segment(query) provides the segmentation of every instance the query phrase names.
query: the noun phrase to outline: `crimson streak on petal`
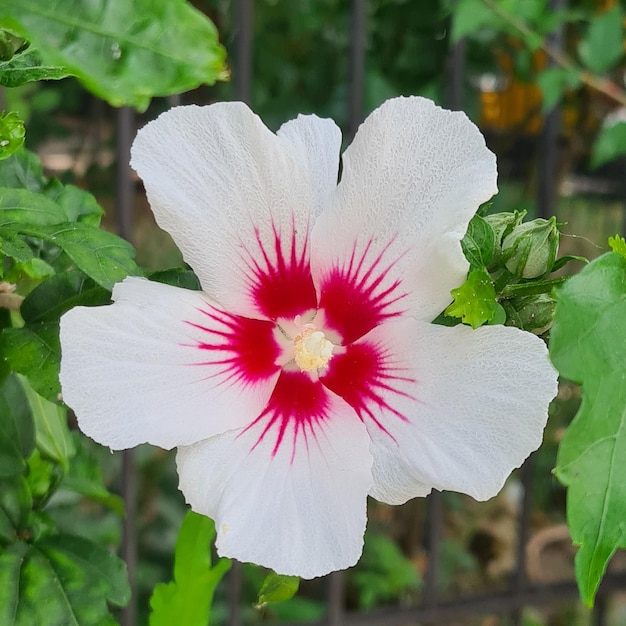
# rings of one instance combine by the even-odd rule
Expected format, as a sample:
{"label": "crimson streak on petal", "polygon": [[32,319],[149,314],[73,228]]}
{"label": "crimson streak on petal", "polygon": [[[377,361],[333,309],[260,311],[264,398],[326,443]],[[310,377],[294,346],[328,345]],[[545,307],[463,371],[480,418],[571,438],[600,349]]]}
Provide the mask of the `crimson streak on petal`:
{"label": "crimson streak on petal", "polygon": [[206,340],[196,343],[199,349],[210,353],[210,359],[199,362],[193,365],[206,365],[221,366],[217,375],[224,376],[223,382],[250,384],[269,377],[276,373],[279,368],[275,363],[281,351],[274,337],[274,324],[268,321],[252,319],[228,313],[214,307],[210,307],[206,310],[201,309],[200,312],[207,317],[207,325],[187,321],[188,324],[207,333]]}
{"label": "crimson streak on petal", "polygon": [[325,311],[326,323],[342,336],[344,345],[351,343],[361,337],[387,319],[401,315],[402,310],[394,306],[407,295],[401,289],[401,281],[399,277],[393,277],[393,270],[396,260],[383,260],[393,240],[377,254],[372,251],[372,240],[370,240],[361,253],[357,254],[355,241],[348,263],[341,267],[335,265],[323,279],[320,288],[320,300],[319,307]]}
{"label": "crimson streak on petal", "polygon": [[260,254],[247,250],[247,257],[243,260],[248,265],[251,294],[258,310],[269,319],[275,320],[281,317],[294,317],[317,307],[317,298],[310,270],[306,238],[299,252],[294,226],[289,241],[283,241],[283,237],[274,227],[273,234],[273,251],[267,251],[257,228],[255,229],[256,241]]}
{"label": "crimson streak on petal", "polygon": [[315,427],[319,428],[320,424],[324,421],[331,418],[329,414],[330,403],[328,394],[319,381],[313,381],[309,375],[301,372],[283,371],[278,379],[276,386],[266,408],[252,424],[242,432],[261,424],[265,424],[254,448],[267,436],[275,437],[272,455],[274,457],[282,444],[292,445],[291,461],[295,458],[296,450],[299,441],[308,448],[310,436],[316,438]]}
{"label": "crimson streak on petal", "polygon": [[320,379],[323,385],[341,397],[354,409],[361,420],[371,419],[381,431],[393,438],[380,419],[382,415],[408,422],[406,417],[390,404],[392,396],[408,398],[418,401],[416,397],[400,388],[417,383],[414,379],[408,376],[403,368],[393,364],[391,355],[385,348],[372,342],[365,341],[347,346],[345,353],[336,355],[330,363],[328,373]]}

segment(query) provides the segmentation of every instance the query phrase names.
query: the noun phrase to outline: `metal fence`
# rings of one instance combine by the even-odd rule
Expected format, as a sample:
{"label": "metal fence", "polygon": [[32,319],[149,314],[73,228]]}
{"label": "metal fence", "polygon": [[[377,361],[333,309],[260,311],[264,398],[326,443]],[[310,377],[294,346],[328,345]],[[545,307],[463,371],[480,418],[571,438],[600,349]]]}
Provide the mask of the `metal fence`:
{"label": "metal fence", "polygon": [[[533,490],[533,461],[532,456],[522,468],[520,474],[523,491],[523,498],[517,521],[517,539],[516,562],[506,590],[487,594],[464,596],[451,600],[440,598],[438,594],[440,574],[444,503],[441,493],[433,492],[426,500],[427,509],[424,542],[428,557],[428,567],[423,581],[422,602],[419,606],[380,609],[366,613],[346,612],[345,607],[345,573],[337,572],[327,576],[327,617],[318,625],[339,626],[402,626],[414,624],[464,624],[471,616],[498,615],[510,626],[521,626],[523,608],[544,606],[559,601],[577,599],[577,589],[574,581],[535,586],[528,580],[526,548],[531,531],[531,505]],[[351,0],[350,65],[350,80],[348,101],[348,138],[352,137],[363,117],[363,96],[367,39],[367,0]],[[128,239],[132,237],[132,212],[134,181],[128,164],[130,147],[136,131],[136,120],[132,109],[124,108],[117,111],[117,204],[118,228],[121,235]],[[230,58],[236,98],[249,103],[252,81],[254,0],[236,0],[234,4],[236,30],[235,45]],[[555,181],[558,162],[558,146],[561,112],[556,108],[546,116],[539,138],[540,150],[537,192],[537,204],[540,215],[548,216],[554,212],[556,196]],[[126,503],[127,514],[124,524],[122,554],[127,563],[131,583],[134,587],[136,571],[136,471],[132,451],[124,451],[122,466],[122,494]],[[448,108],[462,110],[465,74],[465,44],[461,41],[450,50],[446,77]],[[626,590],[626,572],[616,574],[608,574],[600,588],[590,620],[593,626],[605,626],[607,622],[607,603],[616,590]],[[234,563],[228,578],[229,626],[242,625],[241,602],[242,573],[240,564]],[[122,614],[123,626],[134,626],[137,622],[136,603],[134,599]],[[562,41],[562,32],[552,34],[552,44],[559,46]],[[551,0],[553,9],[562,8],[564,0]]]}

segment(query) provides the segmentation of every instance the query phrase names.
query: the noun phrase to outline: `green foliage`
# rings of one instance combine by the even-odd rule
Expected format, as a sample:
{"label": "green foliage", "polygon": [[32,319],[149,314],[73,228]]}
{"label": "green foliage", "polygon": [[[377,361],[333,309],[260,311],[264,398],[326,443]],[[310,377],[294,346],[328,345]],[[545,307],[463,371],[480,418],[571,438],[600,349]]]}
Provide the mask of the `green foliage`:
{"label": "green foliage", "polygon": [[36,226],[17,224],[14,229],[21,234],[41,239],[61,248],[75,264],[80,269],[101,286],[110,290],[116,282],[123,280],[127,275],[140,275],[141,271],[134,262],[135,250],[132,245],[112,233],[79,223],[65,223],[51,226]]}
{"label": "green foliage", "polygon": [[626,154],[626,122],[622,121],[612,123],[608,123],[603,126],[598,135],[594,144],[591,159],[591,167],[595,168]]}
{"label": "green foliage", "polygon": [[0,163],[0,248],[5,285],[18,290],[11,295],[22,307],[10,315],[0,308],[0,400],[0,624],[115,624],[107,603],[125,605],[129,596],[124,564],[103,545],[73,535],[57,524],[49,514],[51,498],[60,488],[78,503],[82,496],[123,515],[123,502],[107,490],[95,462],[67,428],[67,410],[61,405],[58,375],[60,352],[58,330],[60,316],[76,304],[99,304],[109,302],[112,283],[138,271],[133,261],[134,249],[123,240],[98,228],[103,211],[91,194],[70,185],[44,178],[38,158],[22,148]]}
{"label": "green foliage", "polygon": [[10,88],[20,86],[28,82],[43,80],[58,80],[72,75],[67,68],[61,66],[45,63],[44,62],[40,53],[32,47],[28,47],[5,60],[0,61],[0,85]]}
{"label": "green foliage", "polygon": [[224,64],[225,52],[219,43],[215,27],[203,14],[182,0],[101,0],[92,3],[51,0],[43,4],[35,0],[0,0],[0,26],[29,41],[37,50],[44,64],[77,76],[88,89],[114,106],[130,105],[144,111],[153,96],[164,96],[190,90],[203,83],[210,84],[227,76]]}
{"label": "green foliage", "polygon": [[18,541],[9,546],[0,556],[0,587],[3,591],[3,601],[0,605],[0,623],[18,626],[30,626],[34,624],[97,626],[116,624],[107,607],[106,601],[119,605],[127,603],[131,593],[126,580],[126,568],[124,563],[105,548],[80,537],[60,534],[43,538],[33,543]]}
{"label": "green foliage", "polygon": [[359,592],[359,607],[363,609],[370,609],[380,604],[399,598],[408,593],[418,591],[421,586],[421,579],[418,569],[405,557],[391,538],[384,534],[370,530],[365,533],[364,551],[358,566],[351,574],[351,582]]}
{"label": "green foliage", "polygon": [[92,306],[110,303],[110,292],[101,286],[77,269],[67,271],[58,273],[36,286],[25,298],[20,309],[21,316],[27,324],[33,324],[56,321],[66,312],[75,306]]}
{"label": "green foliage", "polygon": [[537,76],[537,81],[543,94],[542,109],[544,113],[551,111],[559,102],[563,94],[566,90],[575,89],[581,85],[580,75],[575,70],[558,67],[550,67],[540,72]]}
{"label": "green foliage", "polygon": [[299,587],[300,581],[299,577],[294,576],[281,575],[271,571],[266,577],[259,592],[257,606],[262,607],[269,603],[282,602],[291,599],[297,592]]}
{"label": "green foliage", "polygon": [[27,410],[24,393],[15,375],[10,375],[0,389],[0,477],[4,478],[18,475],[24,473],[26,469],[25,459],[33,452],[35,445],[35,430],[32,418]]}
{"label": "green foliage", "polygon": [[586,67],[595,73],[602,74],[613,68],[624,55],[624,43],[623,12],[619,4],[615,4],[612,8],[592,18],[586,35],[580,43],[578,48],[579,56]]}
{"label": "green foliage", "polygon": [[554,287],[564,283],[565,278],[549,278],[549,274],[559,269],[572,260],[585,261],[582,257],[568,256],[557,259],[559,239],[558,225],[555,218],[548,220],[538,219],[523,223],[526,211],[490,214],[484,217],[478,213],[471,221],[466,234],[461,243],[465,255],[470,264],[470,269],[467,279],[459,288],[452,290],[453,301],[435,322],[451,326],[454,317],[475,328],[485,324],[507,324],[541,335],[550,329],[554,311],[554,300],[550,293]]}
{"label": "green foliage", "polygon": [[448,316],[461,318],[462,322],[476,328],[491,321],[498,311],[498,306],[495,289],[490,274],[483,268],[477,268],[471,270],[465,283],[458,288],[452,290],[453,301],[444,312]]}
{"label": "green foliage", "polygon": [[0,251],[22,264],[28,262],[35,252],[26,244],[32,244],[33,238],[50,244],[49,249],[60,248],[78,268],[104,288],[110,290],[114,284],[127,276],[141,274],[134,261],[135,250],[130,244],[113,234],[97,228],[103,211],[90,193],[70,185],[63,185],[56,179],[47,180],[42,173],[40,165],[32,154],[22,149],[0,164],[0,180],[5,186],[0,188]]}
{"label": "green foliage", "polygon": [[492,262],[496,246],[496,233],[490,224],[479,215],[477,215],[470,221],[467,232],[461,243],[464,254],[471,267],[477,268],[484,267],[488,267]]}
{"label": "green foliage", "polygon": [[615,237],[609,236],[608,243],[612,251],[617,253],[626,259],[626,240],[618,234],[616,234]]}
{"label": "green foliage", "polygon": [[623,479],[623,469],[626,465],[626,387],[624,383],[626,376],[626,259],[618,253],[608,253],[593,261],[557,292],[557,305],[550,343],[550,357],[562,376],[582,385],[582,403],[574,420],[566,432],[559,447],[556,474],[560,481],[568,487],[567,502],[568,522],[574,543],[580,547],[576,556],[576,576],[582,600],[588,605],[592,605],[599,584],[609,561],[617,548],[626,547],[626,484]]}
{"label": "green foliage", "polygon": [[193,271],[183,268],[171,268],[173,269],[164,270],[152,273],[149,277],[150,280],[190,290],[200,290],[201,288],[198,278]]}
{"label": "green foliage", "polygon": [[24,144],[25,131],[24,123],[15,112],[9,112],[8,114],[0,115],[0,160],[8,158]]}
{"label": "green foliage", "polygon": [[36,441],[38,450],[47,458],[60,465],[64,472],[68,472],[70,459],[75,453],[74,443],[71,437],[67,424],[67,413],[66,409],[45,399],[32,389],[27,380],[21,379],[36,428]]}
{"label": "green foliage", "polygon": [[482,0],[459,0],[455,5],[451,39],[454,43],[470,34],[474,33],[486,27],[495,27],[499,23],[494,13],[485,4]]}
{"label": "green foliage", "polygon": [[220,559],[212,566],[211,554],[212,544],[215,537],[214,523],[207,517],[189,511],[181,527],[176,545],[174,572],[174,580],[169,583],[162,583],[156,586],[150,601],[151,610],[149,626],[169,626],[178,623],[188,626],[204,626],[208,623],[214,591],[223,576],[230,568],[230,560]]}
{"label": "green foliage", "polygon": [[2,331],[0,348],[9,364],[14,371],[25,376],[37,393],[52,401],[58,402],[61,391],[58,376],[60,361],[60,348],[58,322],[49,322],[21,328],[7,328]]}

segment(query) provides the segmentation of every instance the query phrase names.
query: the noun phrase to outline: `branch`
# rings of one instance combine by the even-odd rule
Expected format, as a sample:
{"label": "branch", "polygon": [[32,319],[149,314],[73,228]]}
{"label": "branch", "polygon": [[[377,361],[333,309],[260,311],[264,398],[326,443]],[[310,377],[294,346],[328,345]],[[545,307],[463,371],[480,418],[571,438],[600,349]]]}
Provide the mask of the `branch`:
{"label": "branch", "polygon": [[626,106],[626,92],[610,79],[596,75],[583,68],[568,54],[547,44],[544,38],[525,23],[503,9],[496,0],[481,0],[488,8],[516,30],[526,39],[532,39],[541,41],[540,47],[557,66],[576,73],[581,82],[591,88],[601,93],[622,106]]}

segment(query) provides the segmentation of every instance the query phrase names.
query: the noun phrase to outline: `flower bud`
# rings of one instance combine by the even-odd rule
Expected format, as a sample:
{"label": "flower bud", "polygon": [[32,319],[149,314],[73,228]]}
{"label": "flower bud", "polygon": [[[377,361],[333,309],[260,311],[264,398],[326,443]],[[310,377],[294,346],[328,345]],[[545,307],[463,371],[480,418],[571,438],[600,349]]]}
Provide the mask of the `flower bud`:
{"label": "flower bud", "polygon": [[506,325],[513,326],[533,333],[537,335],[541,335],[548,331],[552,326],[556,302],[550,294],[545,293],[543,294],[517,297],[504,302],[504,307],[507,314],[507,320]]}
{"label": "flower bud", "polygon": [[557,256],[559,239],[559,232],[557,226],[556,217],[547,220],[539,218],[516,226],[510,234],[505,237],[502,246],[502,253],[505,259],[506,268],[516,276],[528,279],[536,278],[545,275],[551,271]]}
{"label": "flower bud", "polygon": [[514,228],[520,225],[527,211],[504,212],[488,215],[483,218],[493,229],[495,236],[496,247],[500,247],[501,244],[504,237],[510,233]]}

